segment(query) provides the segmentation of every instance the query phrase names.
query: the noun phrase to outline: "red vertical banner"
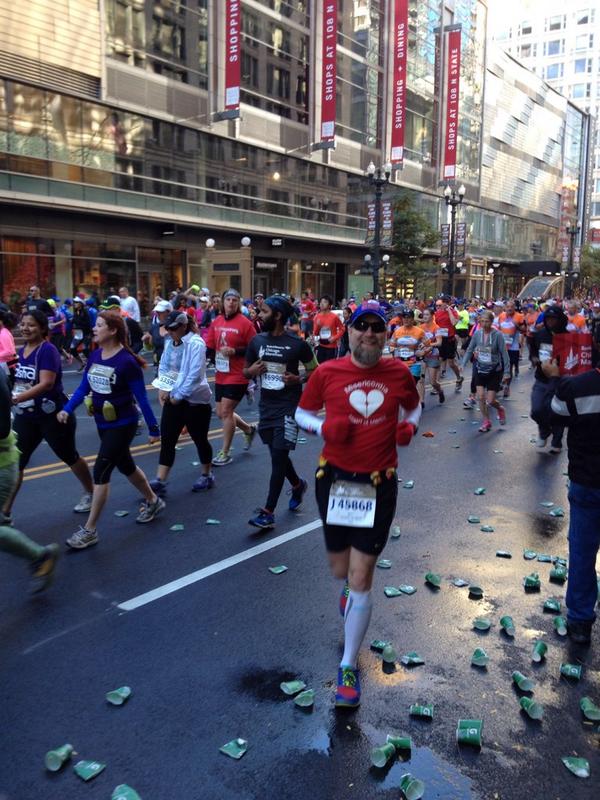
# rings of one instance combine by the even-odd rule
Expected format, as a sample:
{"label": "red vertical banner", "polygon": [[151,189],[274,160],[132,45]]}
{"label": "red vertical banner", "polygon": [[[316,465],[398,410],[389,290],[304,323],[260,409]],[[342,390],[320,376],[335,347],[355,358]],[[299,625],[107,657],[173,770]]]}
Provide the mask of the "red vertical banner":
{"label": "red vertical banner", "polygon": [[393,90],[392,113],[391,156],[390,160],[393,165],[402,165],[404,156],[405,126],[406,92],[407,46],[408,16],[408,0],[394,0],[394,10],[392,26],[392,34],[390,38],[393,43]]}
{"label": "red vertical banner", "polygon": [[225,70],[225,110],[230,111],[239,110],[240,96],[241,61],[241,0],[225,0],[225,45],[226,49]]}
{"label": "red vertical banner", "polygon": [[322,80],[321,103],[321,131],[320,140],[321,144],[333,143],[335,138],[336,104],[337,50],[337,29],[338,7],[337,0],[323,0],[322,54]]}
{"label": "red vertical banner", "polygon": [[443,175],[444,179],[456,179],[457,144],[460,84],[461,29],[454,29],[449,31],[448,36],[447,62],[446,103],[446,119],[444,143],[444,166]]}

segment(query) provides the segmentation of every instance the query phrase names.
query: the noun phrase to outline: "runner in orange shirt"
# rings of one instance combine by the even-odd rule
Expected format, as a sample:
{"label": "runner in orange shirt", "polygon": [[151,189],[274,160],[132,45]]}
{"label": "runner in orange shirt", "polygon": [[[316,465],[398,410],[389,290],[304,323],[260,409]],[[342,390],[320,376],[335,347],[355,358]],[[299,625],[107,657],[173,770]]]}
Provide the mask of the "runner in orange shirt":
{"label": "runner in orange shirt", "polygon": [[567,328],[567,332],[582,333],[588,333],[588,328],[586,320],[584,316],[581,312],[581,307],[578,301],[569,301],[567,304],[567,315],[568,319]]}
{"label": "runner in orange shirt", "polygon": [[506,400],[510,395],[510,383],[513,377],[519,377],[520,343],[521,335],[526,329],[525,316],[516,310],[514,301],[508,301],[505,307],[505,311],[500,314],[498,318],[498,329],[503,336],[507,347],[510,366],[510,375],[508,381],[505,383],[503,396]]}
{"label": "runner in orange shirt", "polygon": [[430,309],[423,309],[423,321],[420,326],[423,330],[425,334],[425,339],[429,349],[425,351],[424,360],[427,376],[431,385],[438,395],[440,405],[445,402],[445,396],[438,378],[440,365],[439,352],[439,348],[442,342],[442,336],[438,333],[439,327],[435,321],[433,313]]}
{"label": "runner in orange shirt", "polygon": [[427,343],[425,331],[414,323],[414,312],[406,307],[402,314],[403,324],[395,329],[390,345],[395,358],[399,358],[408,366],[416,384],[422,407],[424,406],[424,377],[422,367],[422,358],[430,349]]}

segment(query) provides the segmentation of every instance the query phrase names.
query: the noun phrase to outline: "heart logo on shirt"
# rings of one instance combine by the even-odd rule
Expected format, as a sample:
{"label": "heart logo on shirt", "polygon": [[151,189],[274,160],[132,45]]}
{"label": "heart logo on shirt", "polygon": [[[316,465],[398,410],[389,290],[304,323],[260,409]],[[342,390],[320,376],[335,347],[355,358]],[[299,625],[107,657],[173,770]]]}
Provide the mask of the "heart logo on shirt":
{"label": "heart logo on shirt", "polygon": [[367,418],[376,412],[384,402],[384,396],[382,392],[378,390],[372,390],[367,393],[365,391],[357,389],[352,392],[349,396],[349,400],[350,404],[358,413]]}

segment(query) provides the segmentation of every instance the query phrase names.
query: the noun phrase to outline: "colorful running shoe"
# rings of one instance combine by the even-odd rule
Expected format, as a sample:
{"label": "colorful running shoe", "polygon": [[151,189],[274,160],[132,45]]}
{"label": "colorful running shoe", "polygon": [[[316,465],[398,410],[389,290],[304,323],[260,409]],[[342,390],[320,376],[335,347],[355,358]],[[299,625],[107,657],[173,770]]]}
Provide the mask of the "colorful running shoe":
{"label": "colorful running shoe", "polygon": [[99,541],[97,533],[98,532],[89,530],[80,525],[79,529],[66,540],[66,544],[73,549],[84,549],[95,544]]}
{"label": "colorful running shoe", "polygon": [[255,436],[257,432],[257,425],[250,425],[250,433],[243,433],[244,443],[243,451],[249,451],[252,445]]}
{"label": "colorful running shoe", "polygon": [[488,432],[492,429],[492,425],[491,420],[487,419],[482,422],[482,425],[478,428],[479,432]]}
{"label": "colorful running shoe", "polygon": [[252,526],[263,529],[269,529],[274,527],[275,523],[275,518],[273,514],[263,509],[257,509],[256,515],[247,522]]}
{"label": "colorful running shoe", "polygon": [[499,406],[497,410],[497,417],[500,425],[502,426],[506,425],[506,414],[505,410],[503,406]]}
{"label": "colorful running shoe", "polygon": [[149,502],[144,500],[140,508],[140,512],[136,519],[136,523],[147,523],[153,520],[161,511],[165,509],[166,504],[162,498],[157,496],[156,500],[153,502]]}
{"label": "colorful running shoe", "polygon": [[308,485],[306,480],[300,478],[300,482],[298,486],[290,490],[291,497],[289,501],[289,510],[294,511],[298,509],[301,504],[303,500],[304,495],[308,489]]}
{"label": "colorful running shoe", "polygon": [[358,707],[360,703],[361,692],[359,674],[358,669],[342,666],[338,668],[337,690],[336,688],[335,703],[336,707],[350,707],[348,708]]}
{"label": "colorful running shoe", "polygon": [[220,450],[214,458],[213,457],[212,464],[215,466],[224,466],[232,463],[233,459],[229,452],[225,452],[224,450]]}
{"label": "colorful running shoe", "polygon": [[442,404],[445,402],[445,396],[444,391],[440,389],[439,393],[438,394],[439,399],[439,403]]}
{"label": "colorful running shoe", "polygon": [[457,394],[461,391],[464,380],[464,376],[460,376],[456,381],[455,390]]}
{"label": "colorful running shoe", "polygon": [[92,500],[92,493],[84,493],[76,505],[74,506],[73,511],[77,513],[89,513],[91,508]]}
{"label": "colorful running shoe", "polygon": [[340,614],[344,619],[349,594],[350,590],[348,581],[346,580],[342,589],[340,596],[339,603],[339,608]]}
{"label": "colorful running shoe", "polygon": [[32,593],[38,593],[43,591],[49,587],[53,580],[57,561],[59,556],[59,548],[57,544],[52,544],[45,547],[41,558],[31,563],[32,573]]}
{"label": "colorful running shoe", "polygon": [[201,475],[197,481],[193,484],[192,491],[194,492],[198,492],[210,489],[215,485],[215,479],[212,472],[207,475]]}
{"label": "colorful running shoe", "polygon": [[477,406],[477,402],[475,398],[470,396],[463,403],[463,407],[466,409],[473,409]]}
{"label": "colorful running shoe", "polygon": [[158,497],[164,498],[167,493],[167,483],[160,479],[156,478],[149,482],[149,486]]}

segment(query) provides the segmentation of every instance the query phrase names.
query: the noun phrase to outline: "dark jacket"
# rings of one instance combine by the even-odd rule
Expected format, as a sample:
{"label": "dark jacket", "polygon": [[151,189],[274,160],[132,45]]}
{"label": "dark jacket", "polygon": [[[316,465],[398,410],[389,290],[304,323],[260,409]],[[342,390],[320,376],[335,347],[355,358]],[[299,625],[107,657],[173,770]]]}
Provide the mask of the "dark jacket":
{"label": "dark jacket", "polygon": [[569,477],[573,482],[596,489],[600,489],[600,370],[594,369],[576,376],[554,379],[556,382],[554,394],[551,398],[550,409],[553,424],[562,425],[568,427],[567,446],[568,444]]}
{"label": "dark jacket", "polygon": [[[552,358],[552,344],[554,333],[565,333],[568,320],[565,314],[558,309],[549,309],[545,315],[543,328],[535,332],[530,342],[530,358],[535,367],[535,379],[543,383],[548,383],[549,379],[544,375],[540,367],[540,350],[545,350]],[[553,332],[546,326],[546,314],[551,314],[559,317],[559,325]]]}

